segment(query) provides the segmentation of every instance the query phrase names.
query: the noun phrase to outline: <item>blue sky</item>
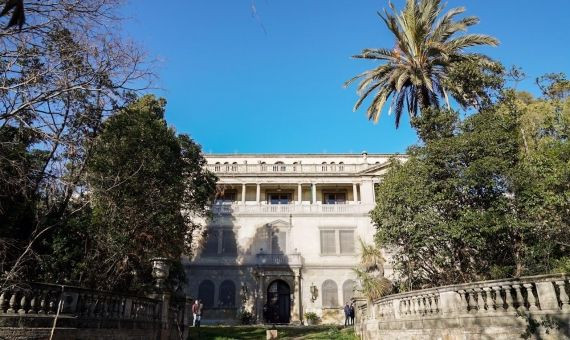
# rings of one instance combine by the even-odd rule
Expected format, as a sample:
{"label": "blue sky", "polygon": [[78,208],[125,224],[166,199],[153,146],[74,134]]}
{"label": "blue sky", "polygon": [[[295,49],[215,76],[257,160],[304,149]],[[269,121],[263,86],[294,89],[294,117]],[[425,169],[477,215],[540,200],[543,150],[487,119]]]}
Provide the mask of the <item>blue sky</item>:
{"label": "blue sky", "polygon": [[[393,47],[394,40],[377,16],[376,11],[387,7],[387,0],[254,0],[258,17],[252,16],[252,0],[131,0],[122,11],[130,18],[125,24],[126,34],[145,47],[151,57],[158,60],[159,88],[153,92],[168,99],[167,120],[178,132],[190,134],[209,153],[265,153],[358,152],[364,150],[383,153],[404,152],[409,145],[418,141],[406,118],[399,129],[395,130],[393,117],[384,114],[377,125],[367,121],[363,108],[353,114],[352,107],[357,98],[354,87],[345,89],[341,86],[346,79],[375,65],[371,62],[351,59],[352,55],[367,47]],[[522,66],[528,78],[517,87],[536,93],[534,78],[548,72],[564,72],[570,75],[570,31],[567,21],[570,5],[568,0],[535,1],[531,0],[448,0],[448,7],[466,6],[468,15],[477,15],[482,22],[470,31],[491,34],[500,39],[500,47],[480,50],[508,65]],[[395,1],[399,7],[403,0]]]}

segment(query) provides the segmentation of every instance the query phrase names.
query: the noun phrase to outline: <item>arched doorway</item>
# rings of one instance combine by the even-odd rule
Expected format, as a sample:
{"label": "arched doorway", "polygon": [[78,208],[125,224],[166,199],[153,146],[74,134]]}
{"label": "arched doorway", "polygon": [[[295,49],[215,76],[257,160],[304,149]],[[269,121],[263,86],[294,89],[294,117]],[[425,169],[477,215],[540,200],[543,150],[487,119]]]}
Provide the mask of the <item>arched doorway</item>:
{"label": "arched doorway", "polygon": [[279,323],[284,324],[290,322],[290,310],[291,306],[290,289],[289,285],[285,282],[281,280],[274,280],[269,286],[267,290],[267,302],[264,309],[265,319],[267,323]]}

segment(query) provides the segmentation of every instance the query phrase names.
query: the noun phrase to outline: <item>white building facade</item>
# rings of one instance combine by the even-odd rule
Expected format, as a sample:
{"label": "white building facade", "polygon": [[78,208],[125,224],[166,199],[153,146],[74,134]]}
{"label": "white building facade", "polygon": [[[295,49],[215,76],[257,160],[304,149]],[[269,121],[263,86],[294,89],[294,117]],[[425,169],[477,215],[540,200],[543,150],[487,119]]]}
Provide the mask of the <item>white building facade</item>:
{"label": "white building facade", "polygon": [[[326,323],[336,323],[344,320],[342,306],[353,297],[356,279],[353,269],[358,263],[359,239],[369,243],[373,241],[374,228],[368,215],[375,205],[375,187],[393,157],[403,158],[404,156],[380,154],[364,154],[232,154],[206,155],[207,167],[219,177],[217,200],[212,208],[213,216],[208,225],[208,235],[204,246],[195,258],[185,264],[188,281],[188,294],[201,299],[205,306],[204,323],[238,323],[240,312],[246,310],[252,314],[254,323],[301,323],[306,312],[314,312]],[[389,276],[391,271],[389,267],[384,269]]]}

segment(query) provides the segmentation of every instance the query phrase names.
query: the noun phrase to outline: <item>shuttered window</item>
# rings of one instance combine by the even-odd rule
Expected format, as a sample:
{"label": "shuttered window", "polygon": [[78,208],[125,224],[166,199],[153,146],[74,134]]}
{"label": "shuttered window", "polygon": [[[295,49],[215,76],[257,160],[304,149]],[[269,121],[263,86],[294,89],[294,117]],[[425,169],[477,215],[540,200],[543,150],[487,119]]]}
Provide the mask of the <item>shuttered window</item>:
{"label": "shuttered window", "polygon": [[219,307],[235,307],[235,296],[236,292],[234,283],[231,281],[227,280],[223,282],[222,282],[219,289]]}
{"label": "shuttered window", "polygon": [[335,231],[333,230],[321,230],[321,253],[324,254],[336,254],[336,248]]}
{"label": "shuttered window", "polygon": [[344,303],[350,302],[354,295],[354,291],[356,286],[355,280],[346,280],[343,284],[343,299]]}
{"label": "shuttered window", "polygon": [[218,230],[214,230],[210,229],[207,236],[207,240],[203,253],[205,255],[217,255],[218,253],[218,234],[219,236]]}
{"label": "shuttered window", "polygon": [[229,229],[230,230],[223,230],[222,235],[222,254],[225,255],[237,255],[237,246],[235,234],[233,230]]}
{"label": "shuttered window", "polygon": [[337,284],[332,280],[327,280],[323,282],[322,287],[322,300],[323,307],[337,307],[339,306],[338,299],[338,293]]}
{"label": "shuttered window", "polygon": [[198,297],[201,301],[203,304],[205,308],[209,308],[213,307],[214,303],[214,292],[215,288],[213,282],[209,280],[205,280],[199,285],[198,292]]}
{"label": "shuttered window", "polygon": [[341,230],[339,231],[340,243],[340,253],[343,254],[354,254],[355,252],[354,231],[345,230]]}

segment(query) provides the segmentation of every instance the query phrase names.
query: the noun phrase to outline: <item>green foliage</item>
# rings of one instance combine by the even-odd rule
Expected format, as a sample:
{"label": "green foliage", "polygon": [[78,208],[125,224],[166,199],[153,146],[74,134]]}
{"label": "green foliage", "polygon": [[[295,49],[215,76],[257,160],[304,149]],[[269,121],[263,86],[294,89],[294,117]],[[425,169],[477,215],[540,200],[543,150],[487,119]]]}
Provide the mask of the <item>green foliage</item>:
{"label": "green foliage", "polygon": [[112,289],[127,289],[142,285],[148,281],[150,259],[157,256],[166,256],[176,263],[182,254],[191,255],[192,234],[198,226],[191,223],[188,213],[197,216],[206,216],[208,203],[214,192],[216,178],[203,168],[204,160],[199,147],[187,136],[176,136],[175,131],[167,126],[164,117],[165,100],[146,95],[107,120],[93,148],[93,154],[87,170],[87,181],[91,190],[93,214],[91,231],[94,245],[87,257],[91,266],[89,273],[92,284]]}
{"label": "green foliage", "polygon": [[317,322],[319,319],[318,315],[316,313],[312,312],[307,312],[303,314],[305,319],[313,322]]}
{"label": "green foliage", "polygon": [[371,70],[366,71],[347,81],[345,87],[358,79],[362,79],[357,89],[360,97],[353,108],[358,109],[366,98],[375,92],[374,97],[367,111],[367,118],[378,122],[382,109],[391,97],[390,111],[395,113],[395,122],[398,127],[405,105],[412,117],[417,116],[419,111],[429,108],[438,108],[443,99],[449,108],[449,96],[453,97],[460,105],[479,107],[490,100],[488,89],[495,89],[501,86],[502,67],[482,54],[465,52],[467,48],[475,46],[498,46],[498,40],[490,36],[479,34],[459,34],[478,23],[479,19],[473,16],[457,19],[457,16],[464,12],[465,8],[454,8],[444,13],[444,6],[440,0],[407,0],[403,10],[399,12],[390,2],[391,12],[378,13],[382,20],[393,35],[395,40],[393,49],[364,49],[356,58],[377,60],[384,63]]}
{"label": "green foliage", "polygon": [[377,205],[371,215],[377,226],[376,240],[378,244],[392,245],[396,251],[394,267],[406,289],[548,272],[560,267],[559,263],[568,255],[570,228],[570,145],[568,141],[569,99],[521,100],[521,95],[506,90],[498,103],[490,105],[461,121],[454,111],[429,109],[412,121],[424,143],[409,149],[409,160],[402,165],[395,160],[377,190]]}
{"label": "green foliage", "polygon": [[360,260],[358,268],[353,269],[360,283],[360,291],[368,300],[372,301],[389,294],[393,291],[392,282],[383,276],[384,272],[383,266],[385,262],[385,259],[382,254],[380,248],[373,245],[368,245],[360,238]]}

